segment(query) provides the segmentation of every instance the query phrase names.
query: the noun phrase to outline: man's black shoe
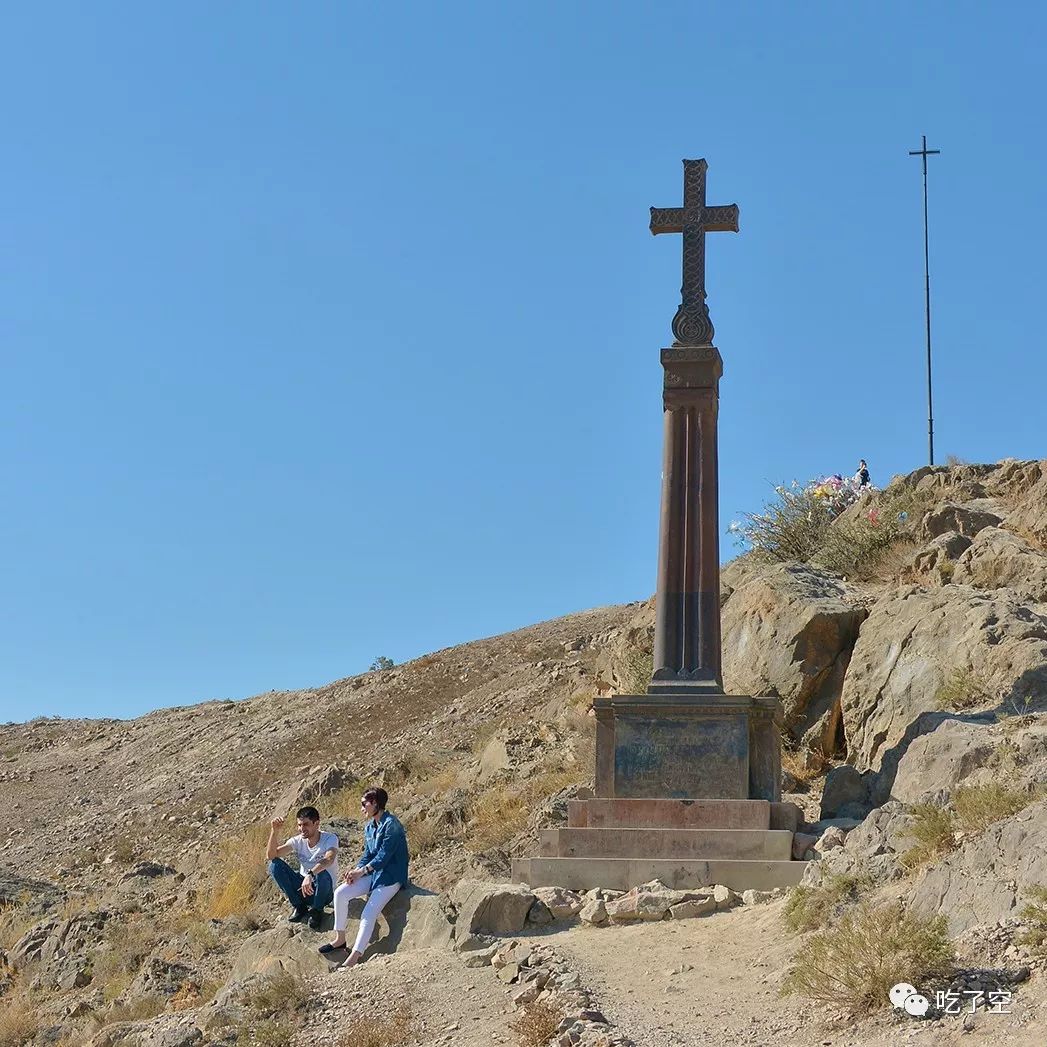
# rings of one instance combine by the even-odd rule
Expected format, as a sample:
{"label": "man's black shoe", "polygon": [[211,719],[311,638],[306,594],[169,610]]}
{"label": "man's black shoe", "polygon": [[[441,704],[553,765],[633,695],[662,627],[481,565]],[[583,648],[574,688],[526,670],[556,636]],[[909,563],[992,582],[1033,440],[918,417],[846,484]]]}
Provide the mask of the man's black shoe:
{"label": "man's black shoe", "polygon": [[322,928],[323,920],[323,911],[314,911],[310,916],[308,922],[309,927],[313,930],[319,930]]}
{"label": "man's black shoe", "polygon": [[288,922],[293,923],[299,923],[306,919],[310,910],[304,906],[296,909],[288,916]]}

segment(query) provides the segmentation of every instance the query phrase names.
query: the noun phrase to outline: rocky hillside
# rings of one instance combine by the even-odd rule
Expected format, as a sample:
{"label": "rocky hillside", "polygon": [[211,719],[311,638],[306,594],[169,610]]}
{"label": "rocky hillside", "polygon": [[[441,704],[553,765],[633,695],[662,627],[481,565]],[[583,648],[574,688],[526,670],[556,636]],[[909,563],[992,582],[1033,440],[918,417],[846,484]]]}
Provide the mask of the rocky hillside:
{"label": "rocky hillside", "polygon": [[[651,602],[578,614],[313,689],[159,711],[133,721],[44,719],[0,727],[0,1045],[20,1043],[144,1047],[216,1043],[312,1044],[266,995],[248,961],[283,912],[264,882],[262,855],[267,819],[312,799],[351,850],[358,845],[357,801],[362,782],[385,784],[409,828],[415,882],[433,893],[411,903],[414,950],[397,950],[386,977],[415,986],[414,1026],[378,1043],[537,1042],[511,1023],[512,1007],[494,1009],[474,964],[462,965],[453,984],[478,1000],[476,1009],[431,991],[435,962],[426,950],[446,948],[462,918],[459,882],[505,879],[511,853],[529,853],[538,827],[562,819],[566,800],[591,780],[593,735],[589,704],[598,691],[642,686],[653,627]],[[1021,943],[1023,908],[1047,873],[1047,462],[1012,462],[920,470],[859,501],[833,524],[833,543],[801,563],[747,554],[725,568],[722,586],[725,684],[730,692],[779,695],[786,710],[785,790],[807,815],[796,853],[811,858],[807,892],[846,882],[902,900],[914,912],[945,914],[950,933],[986,961],[1022,963],[1034,972],[1026,997],[1042,994],[1036,948]],[[287,961],[280,995],[305,994],[305,1024],[320,1028],[354,996],[306,985],[316,971]],[[600,978],[601,950],[584,937],[580,963]],[[648,1027],[620,1000],[622,1029]],[[683,1016],[679,1034],[664,1031],[664,1043],[692,1043]],[[745,921],[721,912],[715,919],[744,935]],[[540,927],[554,945],[560,923]],[[650,1030],[639,1042],[663,1042]]]}

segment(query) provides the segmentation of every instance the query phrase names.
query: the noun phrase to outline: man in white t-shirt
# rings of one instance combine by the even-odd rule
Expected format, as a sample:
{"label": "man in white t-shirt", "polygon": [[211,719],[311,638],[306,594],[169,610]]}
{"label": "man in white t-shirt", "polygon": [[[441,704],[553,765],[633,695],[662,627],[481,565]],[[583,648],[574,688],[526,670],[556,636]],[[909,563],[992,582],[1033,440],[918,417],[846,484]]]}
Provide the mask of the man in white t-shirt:
{"label": "man in white t-shirt", "polygon": [[[335,833],[321,831],[319,813],[315,807],[307,806],[298,810],[296,816],[298,833],[281,845],[277,843],[278,834],[284,823],[283,818],[272,819],[266,854],[269,864],[269,874],[294,908],[288,918],[290,922],[300,922],[308,917],[309,926],[315,930],[320,929],[325,907],[333,901],[334,887],[338,880],[338,867],[337,858],[339,839]],[[299,863],[299,873],[295,872],[282,858],[293,855]]]}

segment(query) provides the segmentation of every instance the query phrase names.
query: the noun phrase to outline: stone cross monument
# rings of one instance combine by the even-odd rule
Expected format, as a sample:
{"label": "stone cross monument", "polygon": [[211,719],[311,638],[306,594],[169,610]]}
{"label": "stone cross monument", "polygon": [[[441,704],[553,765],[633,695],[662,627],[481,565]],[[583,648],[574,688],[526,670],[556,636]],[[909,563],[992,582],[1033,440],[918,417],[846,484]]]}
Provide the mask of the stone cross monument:
{"label": "stone cross monument", "polygon": [[684,160],[684,206],[651,210],[651,233],[683,233],[683,281],[680,304],[672,324],[675,343],[662,351],[664,443],[653,675],[646,693],[599,696],[594,701],[597,725],[594,797],[570,801],[567,828],[542,830],[539,855],[512,860],[513,876],[532,885],[553,884],[579,889],[598,886],[625,890],[654,878],[679,888],[721,883],[739,890],[792,885],[802,878],[804,863],[790,860],[799,811],[780,797],[780,704],[777,699],[725,694],[722,684],[719,585],[717,435],[718,384],[723,369],[705,299],[705,233],[738,230],[738,207],[706,205],[706,160]]}
{"label": "stone cross monument", "polygon": [[684,160],[684,207],[651,208],[651,233],[683,233],[683,278],[680,303],[672,323],[674,345],[662,350],[664,442],[653,673],[646,695],[616,695],[597,702],[597,795],[779,800],[780,796],[780,705],[776,699],[726,695],[723,690],[721,660],[717,429],[718,387],[723,367],[705,297],[705,233],[739,230],[738,207],[706,205],[706,160]]}
{"label": "stone cross monument", "polygon": [[683,276],[681,302],[673,321],[674,346],[661,352],[664,375],[664,452],[653,681],[651,692],[684,688],[721,691],[720,642],[717,437],[718,380],[722,372],[722,359],[711,341],[714,333],[706,302],[705,275],[705,232],[710,231],[739,231],[737,205],[710,207],[705,204],[707,163],[704,159],[684,161],[684,207],[651,210],[651,234],[683,232]]}

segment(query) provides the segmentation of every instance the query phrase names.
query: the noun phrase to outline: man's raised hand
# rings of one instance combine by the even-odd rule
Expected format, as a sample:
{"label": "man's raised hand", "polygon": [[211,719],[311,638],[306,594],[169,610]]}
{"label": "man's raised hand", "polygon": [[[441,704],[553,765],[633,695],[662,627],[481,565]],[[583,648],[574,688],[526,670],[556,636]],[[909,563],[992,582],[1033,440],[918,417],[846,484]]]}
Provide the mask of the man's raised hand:
{"label": "man's raised hand", "polygon": [[273,830],[278,830],[282,827],[284,823],[284,819],[279,817],[271,819],[270,825]]}

